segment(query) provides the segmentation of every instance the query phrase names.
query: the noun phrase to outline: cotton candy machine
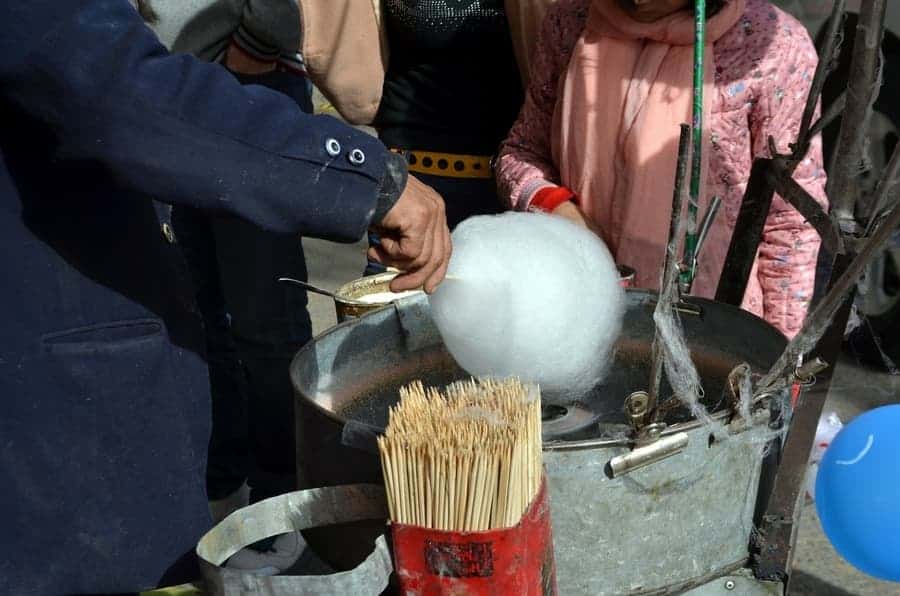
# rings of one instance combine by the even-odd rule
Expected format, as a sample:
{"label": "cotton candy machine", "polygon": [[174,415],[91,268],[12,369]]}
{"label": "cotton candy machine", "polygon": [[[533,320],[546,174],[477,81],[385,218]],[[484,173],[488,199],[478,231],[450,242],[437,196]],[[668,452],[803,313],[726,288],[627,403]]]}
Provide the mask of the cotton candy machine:
{"label": "cotton candy machine", "polygon": [[[730,371],[745,361],[755,371],[766,371],[784,349],[785,339],[766,323],[737,308],[701,299],[690,299],[679,307],[688,345],[704,383],[706,406],[725,426],[727,436],[716,437],[677,406],[666,411],[664,436],[686,443],[641,469],[611,479],[609,461],[631,450],[622,399],[647,386],[654,329],[652,315],[657,295],[629,289],[624,326],[608,376],[600,386],[572,403],[544,406],[545,460],[549,481],[560,594],[644,594],[686,590],[727,575],[746,564],[760,478],[766,470],[764,448],[773,438],[768,407],[758,408],[749,421],[735,419],[725,386]],[[438,386],[467,377],[444,348],[430,315],[427,298],[419,295],[335,327],[300,350],[290,369],[297,397],[298,474],[302,488],[381,481],[375,438],[387,422],[388,407],[397,401],[399,388],[417,378]],[[306,536],[315,551],[338,569],[349,569],[371,552],[375,535],[384,531],[384,523],[366,526],[329,527]],[[660,394],[663,400],[671,393],[665,385]]]}

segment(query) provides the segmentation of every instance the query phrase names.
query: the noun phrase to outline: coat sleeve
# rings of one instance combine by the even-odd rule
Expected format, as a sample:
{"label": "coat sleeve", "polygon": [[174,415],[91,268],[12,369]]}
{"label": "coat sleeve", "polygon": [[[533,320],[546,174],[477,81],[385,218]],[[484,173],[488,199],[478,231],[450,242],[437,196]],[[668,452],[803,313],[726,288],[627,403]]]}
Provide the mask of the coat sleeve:
{"label": "coat sleeve", "polygon": [[117,188],[172,203],[229,212],[270,230],[347,241],[359,239],[371,222],[386,175],[387,151],[378,141],[326,116],[306,116],[293,100],[259,86],[242,87],[223,69],[183,55],[169,55],[127,0],[36,0],[0,3],[0,20],[6,29],[0,40],[0,109],[5,117],[25,118],[45,141],[48,162],[103,168],[111,191]]}
{"label": "coat sleeve", "polygon": [[501,147],[496,167],[499,193],[511,209],[524,210],[528,208],[535,193],[542,188],[559,183],[559,172],[553,161],[551,147],[552,120],[557,100],[559,81],[568,63],[571,52],[583,29],[586,16],[586,2],[580,1],[562,0],[548,9],[535,44],[525,101],[518,118]]}
{"label": "coat sleeve", "polygon": [[241,17],[241,21],[233,35],[231,41],[246,53],[259,60],[275,62],[280,56],[296,54],[300,49],[302,28],[299,8],[296,0],[247,0],[244,5]]}
{"label": "coat sleeve", "polygon": [[[758,255],[757,272],[762,290],[764,318],[790,338],[797,334],[805,319],[813,293],[820,240],[817,233],[809,222],[780,196],[776,195],[765,225]],[[812,79],[818,60],[814,46],[802,26],[792,19],[781,30],[785,32],[783,49],[777,52],[777,66],[773,66],[774,74],[766,88],[766,96],[760,98],[752,116],[751,126],[754,146],[754,157],[768,156],[768,138],[773,137],[779,153],[789,153],[789,146],[796,138]],[[823,206],[828,206],[825,191],[826,177],[823,165],[821,137],[817,137],[793,176],[795,180]]]}

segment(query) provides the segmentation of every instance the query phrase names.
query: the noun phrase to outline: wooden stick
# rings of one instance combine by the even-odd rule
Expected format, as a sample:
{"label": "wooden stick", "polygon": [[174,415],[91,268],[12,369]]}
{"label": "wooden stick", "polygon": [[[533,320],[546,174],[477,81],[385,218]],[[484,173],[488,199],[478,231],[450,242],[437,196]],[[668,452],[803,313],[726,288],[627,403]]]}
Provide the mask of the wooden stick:
{"label": "wooden stick", "polygon": [[436,390],[415,382],[400,390],[400,402],[390,409],[388,428],[378,442],[390,515],[392,521],[451,531],[479,531],[516,525],[540,488],[541,478],[540,395],[517,380],[473,380]]}

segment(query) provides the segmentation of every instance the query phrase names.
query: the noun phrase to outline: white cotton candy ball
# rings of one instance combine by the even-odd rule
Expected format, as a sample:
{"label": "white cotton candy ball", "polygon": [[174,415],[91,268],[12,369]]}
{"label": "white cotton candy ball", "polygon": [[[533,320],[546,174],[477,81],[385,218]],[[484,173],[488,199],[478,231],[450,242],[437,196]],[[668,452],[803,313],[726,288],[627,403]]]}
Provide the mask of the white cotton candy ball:
{"label": "white cotton candy ball", "polygon": [[562,218],[543,214],[511,212],[496,216],[476,216],[461,223],[452,234],[453,250],[447,278],[430,298],[432,316],[450,353],[464,370],[475,376],[515,377],[539,384],[545,399],[567,402],[585,395],[602,379],[611,351],[619,333],[624,309],[624,293],[614,261],[604,243],[595,234]]}

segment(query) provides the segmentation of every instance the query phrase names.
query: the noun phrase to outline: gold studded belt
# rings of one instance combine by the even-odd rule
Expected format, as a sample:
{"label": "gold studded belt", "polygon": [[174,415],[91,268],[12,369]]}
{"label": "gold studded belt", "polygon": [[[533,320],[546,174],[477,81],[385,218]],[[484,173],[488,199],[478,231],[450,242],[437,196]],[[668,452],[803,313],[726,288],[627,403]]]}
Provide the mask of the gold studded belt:
{"label": "gold studded belt", "polygon": [[410,172],[445,177],[457,178],[486,179],[492,178],[491,156],[483,156],[408,150],[390,149],[392,151],[406,156]]}

